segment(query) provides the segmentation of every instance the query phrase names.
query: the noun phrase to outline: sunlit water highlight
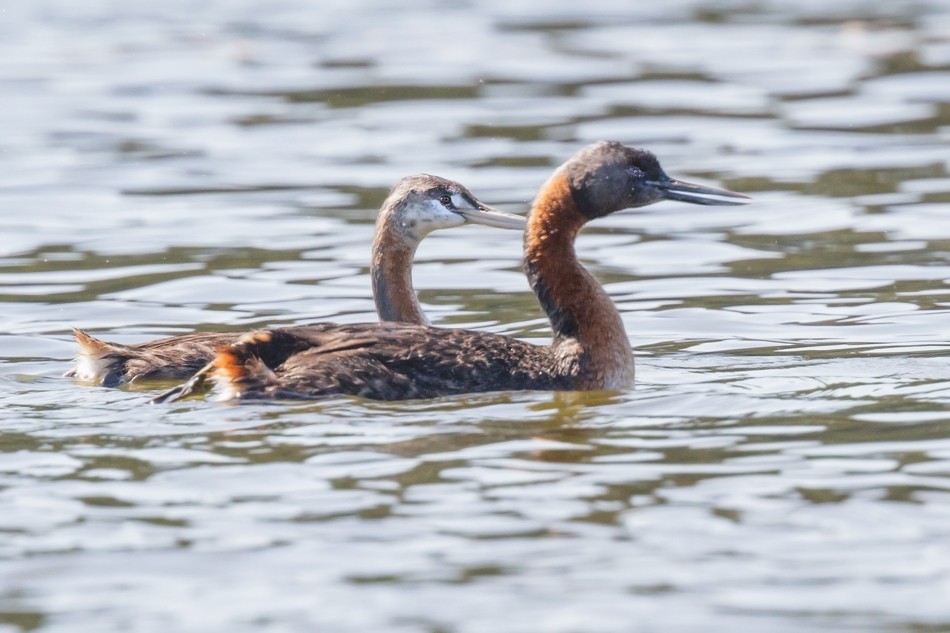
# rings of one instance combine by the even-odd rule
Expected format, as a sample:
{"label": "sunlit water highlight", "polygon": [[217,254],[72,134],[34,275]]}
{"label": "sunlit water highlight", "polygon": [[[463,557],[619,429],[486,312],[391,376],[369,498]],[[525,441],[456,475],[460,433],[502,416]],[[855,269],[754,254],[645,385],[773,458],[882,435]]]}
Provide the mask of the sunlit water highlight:
{"label": "sunlit water highlight", "polygon": [[[797,1],[628,3],[380,2],[166,2],[147,8],[103,0],[64,3],[13,1],[0,11],[0,210],[0,631],[332,631],[336,632],[931,631],[950,629],[950,369],[944,359],[950,342],[950,6],[936,0],[907,3]],[[487,202],[522,212],[551,169],[587,142],[605,138],[650,148],[672,175],[750,193],[756,200],[746,207],[696,208],[670,202],[603,220],[584,233],[577,250],[619,304],[638,356],[638,385],[627,393],[492,394],[404,404],[352,400],[227,406],[201,401],[149,408],[156,385],[109,391],[60,378],[74,351],[68,328],[78,326],[120,343],[197,330],[241,330],[267,324],[374,320],[367,270],[372,219],[390,184],[420,170],[461,180]],[[433,323],[469,326],[544,341],[549,329],[520,271],[517,234],[467,227],[429,237],[417,257],[415,281]]]}

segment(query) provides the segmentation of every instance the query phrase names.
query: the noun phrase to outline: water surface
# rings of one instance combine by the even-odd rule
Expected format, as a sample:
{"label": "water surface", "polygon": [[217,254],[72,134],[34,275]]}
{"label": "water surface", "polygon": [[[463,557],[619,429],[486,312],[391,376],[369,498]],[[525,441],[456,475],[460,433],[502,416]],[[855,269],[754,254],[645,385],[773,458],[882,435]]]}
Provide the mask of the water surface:
{"label": "water surface", "polygon": [[[168,2],[148,8],[104,0],[8,2],[0,17],[0,389],[0,631],[403,632],[936,631],[950,628],[950,369],[944,359],[950,342],[950,5],[934,0],[907,3],[678,0],[664,3],[358,2]],[[491,204],[522,212],[552,169],[588,142],[606,138],[650,148],[672,175],[750,193],[754,204],[719,208],[666,203],[610,217],[586,230],[577,250],[618,303],[638,358],[638,384],[628,392],[584,394],[503,393],[406,403],[353,400],[230,406],[195,400],[167,407],[147,407],[154,386],[109,391],[61,378],[73,353],[70,326],[122,343],[199,330],[242,330],[268,324],[373,320],[367,252],[377,207],[396,178],[423,170],[459,180]],[[474,327],[544,342],[549,329],[519,269],[519,235],[466,226],[427,238],[417,257],[415,281],[433,323]]]}

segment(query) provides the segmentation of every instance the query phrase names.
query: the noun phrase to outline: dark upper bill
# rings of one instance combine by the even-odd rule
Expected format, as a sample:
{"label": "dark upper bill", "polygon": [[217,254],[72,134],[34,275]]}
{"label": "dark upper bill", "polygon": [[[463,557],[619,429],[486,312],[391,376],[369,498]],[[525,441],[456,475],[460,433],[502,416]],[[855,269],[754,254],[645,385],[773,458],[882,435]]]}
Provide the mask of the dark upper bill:
{"label": "dark upper bill", "polygon": [[665,199],[681,201],[701,205],[740,205],[752,200],[749,196],[723,189],[698,185],[673,179],[662,180],[649,183],[659,191]]}
{"label": "dark upper bill", "polygon": [[523,230],[526,225],[526,218],[495,209],[479,202],[476,207],[468,208],[457,208],[453,210],[460,215],[468,222],[496,228],[519,230]]}

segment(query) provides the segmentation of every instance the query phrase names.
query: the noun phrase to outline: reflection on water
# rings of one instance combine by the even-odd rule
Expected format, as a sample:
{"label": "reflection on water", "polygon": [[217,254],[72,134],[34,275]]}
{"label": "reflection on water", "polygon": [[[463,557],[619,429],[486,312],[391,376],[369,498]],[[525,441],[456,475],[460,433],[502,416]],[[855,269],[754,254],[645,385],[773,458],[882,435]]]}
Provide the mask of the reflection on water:
{"label": "reflection on water", "polygon": [[[194,3],[175,1],[149,8],[103,0],[66,4],[41,1],[8,5],[0,22],[0,77],[4,95],[0,155],[0,631],[753,631],[936,631],[950,627],[950,439],[946,431],[950,373],[943,358],[950,343],[950,173],[950,13],[944,2],[883,3],[807,1],[527,4],[350,2]],[[265,324],[374,320],[367,270],[372,220],[391,183],[421,170],[461,180],[485,200],[521,212],[551,169],[585,143],[604,137],[651,148],[673,175],[751,193],[756,202],[744,207],[695,208],[668,203],[605,219],[584,232],[578,250],[620,306],[638,355],[638,385],[626,394],[485,394],[414,403],[331,402],[233,406],[194,401],[168,407],[144,407],[153,389],[105,390],[60,379],[73,350],[67,329],[75,325],[123,343],[200,330],[241,330]],[[431,236],[419,251],[414,278],[432,321],[544,340],[549,330],[520,270],[518,235],[470,227]]]}

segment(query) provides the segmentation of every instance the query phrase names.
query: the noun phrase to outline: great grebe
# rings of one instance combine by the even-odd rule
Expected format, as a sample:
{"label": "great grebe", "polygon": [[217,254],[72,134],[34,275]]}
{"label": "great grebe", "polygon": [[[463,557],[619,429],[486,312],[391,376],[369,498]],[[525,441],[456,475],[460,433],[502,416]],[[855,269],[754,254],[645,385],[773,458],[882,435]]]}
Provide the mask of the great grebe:
{"label": "great grebe", "polygon": [[[526,218],[497,210],[481,202],[466,188],[457,182],[431,175],[425,174],[404,178],[395,185],[382,206],[377,218],[372,251],[371,274],[375,304],[379,320],[429,325],[412,285],[411,268],[416,249],[425,236],[435,230],[455,227],[470,223],[506,229],[524,229]],[[188,378],[209,362],[218,347],[237,341],[241,334],[202,332],[170,337],[135,345],[123,345],[105,342],[77,329],[74,333],[79,347],[76,367],[65,375],[97,382],[110,387],[137,380]]]}
{"label": "great grebe", "polygon": [[747,195],[682,182],[667,177],[653,154],[614,142],[602,142],[586,147],[557,169],[540,191],[533,206],[524,239],[524,268],[530,283],[550,321],[554,337],[550,345],[536,345],[502,335],[476,331],[389,323],[343,325],[329,324],[271,329],[246,334],[236,343],[220,348],[214,360],[185,384],[156,397],[155,402],[173,401],[191,394],[209,374],[223,391],[222,398],[318,398],[339,393],[390,400],[505,390],[585,390],[618,389],[630,385],[634,377],[633,355],[620,315],[604,289],[578,261],[573,245],[578,232],[589,221],[626,208],[639,207],[663,200],[675,200],[704,205],[734,205]]}

